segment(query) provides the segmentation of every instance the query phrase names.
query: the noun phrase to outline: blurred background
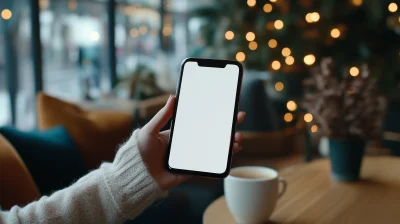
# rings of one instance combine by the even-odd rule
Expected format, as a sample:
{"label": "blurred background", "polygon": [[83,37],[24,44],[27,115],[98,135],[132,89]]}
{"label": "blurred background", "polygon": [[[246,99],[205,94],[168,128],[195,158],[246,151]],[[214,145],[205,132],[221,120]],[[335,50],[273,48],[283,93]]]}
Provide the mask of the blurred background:
{"label": "blurred background", "polygon": [[[24,205],[40,197],[65,187],[103,162],[113,160],[116,148],[129,137],[133,130],[144,125],[164,105],[170,94],[174,94],[182,60],[188,57],[196,57],[237,60],[244,65],[244,75],[239,108],[247,112],[245,121],[236,128],[243,134],[243,151],[233,159],[232,166],[255,165],[281,169],[311,161],[311,159],[330,155],[333,168],[343,166],[352,172],[339,176],[349,180],[358,180],[364,148],[368,155],[400,155],[400,2],[396,0],[145,0],[0,0],[0,141],[7,141],[16,149],[0,150],[13,156],[0,155],[0,164],[19,164],[20,169],[5,167],[2,175],[13,174],[4,178],[0,194],[0,207],[7,209],[16,204]],[[167,219],[174,223],[201,223],[204,211],[211,202],[223,194],[222,181],[194,178],[170,192],[168,202],[154,206],[134,223],[158,223]],[[311,197],[307,203],[319,197]]]}
{"label": "blurred background", "polygon": [[157,84],[157,88],[164,91],[173,91],[179,72],[180,62],[187,57],[201,57],[235,59],[243,63],[246,69],[246,78],[257,77],[268,81],[267,88],[270,97],[278,101],[299,100],[302,93],[302,80],[308,75],[309,67],[318,63],[323,56],[334,57],[341,70],[351,69],[356,74],[361,63],[370,63],[372,74],[379,77],[379,88],[387,95],[399,88],[400,30],[400,15],[396,1],[350,0],[276,0],[266,1],[247,0],[223,1],[201,0],[196,1],[180,0],[37,0],[4,0],[0,3],[1,13],[0,58],[0,125],[13,124],[22,129],[31,129],[35,126],[34,100],[35,92],[42,90],[51,95],[72,101],[83,99],[98,100],[113,91],[120,97],[128,97],[129,91],[117,86],[139,71],[148,70]]}

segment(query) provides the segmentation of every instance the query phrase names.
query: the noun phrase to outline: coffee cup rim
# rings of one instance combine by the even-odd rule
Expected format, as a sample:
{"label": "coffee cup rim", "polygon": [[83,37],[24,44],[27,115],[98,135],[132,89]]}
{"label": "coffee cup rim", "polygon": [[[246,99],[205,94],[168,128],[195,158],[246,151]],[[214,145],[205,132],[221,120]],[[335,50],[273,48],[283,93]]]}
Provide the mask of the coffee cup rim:
{"label": "coffee cup rim", "polygon": [[267,181],[271,181],[277,179],[278,177],[279,176],[277,171],[273,169],[268,167],[258,166],[240,166],[242,167],[238,167],[232,168],[230,172],[238,170],[255,169],[272,172],[273,173],[273,177],[255,178],[249,178],[237,177],[230,174],[228,175],[227,179],[230,179],[240,181],[252,182]]}

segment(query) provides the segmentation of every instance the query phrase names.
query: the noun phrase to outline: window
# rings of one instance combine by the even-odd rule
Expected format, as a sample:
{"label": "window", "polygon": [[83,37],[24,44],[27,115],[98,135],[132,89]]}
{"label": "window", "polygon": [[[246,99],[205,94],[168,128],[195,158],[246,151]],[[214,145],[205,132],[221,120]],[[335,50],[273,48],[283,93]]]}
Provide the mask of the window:
{"label": "window", "polygon": [[10,123],[10,108],[9,99],[6,82],[5,58],[4,54],[5,50],[4,36],[1,32],[0,35],[0,126],[5,125]]}
{"label": "window", "polygon": [[89,99],[96,98],[101,94],[109,90],[109,69],[108,62],[107,5],[105,1],[90,1],[62,0],[56,1],[40,0],[40,22],[42,49],[44,90],[50,94],[62,98],[75,101],[84,98]]}

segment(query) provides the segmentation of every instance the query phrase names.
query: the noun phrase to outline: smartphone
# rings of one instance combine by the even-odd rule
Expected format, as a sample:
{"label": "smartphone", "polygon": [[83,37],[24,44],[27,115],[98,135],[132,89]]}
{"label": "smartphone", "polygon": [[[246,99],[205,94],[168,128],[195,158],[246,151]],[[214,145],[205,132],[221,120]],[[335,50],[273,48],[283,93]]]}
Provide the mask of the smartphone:
{"label": "smartphone", "polygon": [[224,178],[229,174],[234,138],[240,93],[243,74],[243,69],[240,63],[235,61],[192,58],[188,58],[182,62],[180,76],[177,86],[174,113],[171,122],[171,128],[166,160],[167,169],[172,172],[217,178]]}

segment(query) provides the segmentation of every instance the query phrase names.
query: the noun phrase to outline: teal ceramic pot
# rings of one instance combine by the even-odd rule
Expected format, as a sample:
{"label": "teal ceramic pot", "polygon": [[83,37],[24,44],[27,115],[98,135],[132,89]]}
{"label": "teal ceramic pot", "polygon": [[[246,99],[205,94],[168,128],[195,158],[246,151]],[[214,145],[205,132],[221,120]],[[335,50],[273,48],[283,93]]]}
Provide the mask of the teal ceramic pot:
{"label": "teal ceramic pot", "polygon": [[360,179],[360,171],[366,143],[361,140],[339,140],[329,139],[329,155],[331,163],[331,174],[333,179],[340,181],[356,181]]}

